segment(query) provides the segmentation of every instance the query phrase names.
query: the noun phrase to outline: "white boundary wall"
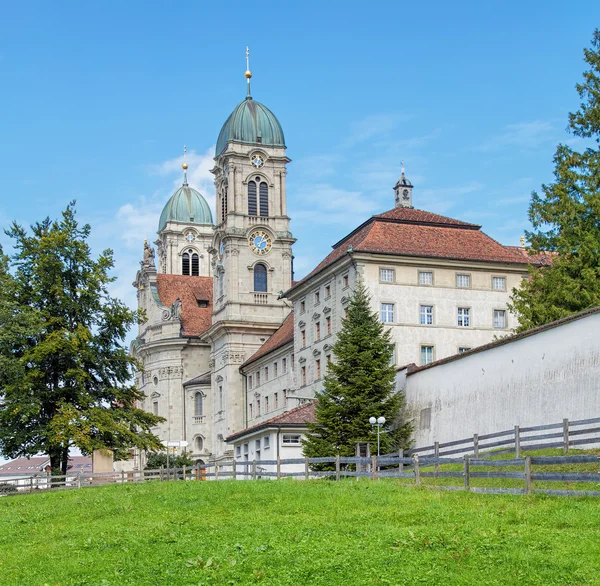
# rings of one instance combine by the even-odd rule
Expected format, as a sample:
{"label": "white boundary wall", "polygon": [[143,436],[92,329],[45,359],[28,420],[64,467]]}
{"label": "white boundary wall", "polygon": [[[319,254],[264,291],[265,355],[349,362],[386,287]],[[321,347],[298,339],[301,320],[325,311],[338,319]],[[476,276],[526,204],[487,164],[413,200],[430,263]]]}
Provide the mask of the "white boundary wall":
{"label": "white boundary wall", "polygon": [[408,417],[414,420],[414,447],[461,439],[475,433],[480,435],[510,429],[517,424],[522,427],[558,422],[566,418],[573,420],[600,417],[600,312],[585,315],[515,340],[407,375],[405,370],[400,371],[397,378],[398,388],[405,388]]}

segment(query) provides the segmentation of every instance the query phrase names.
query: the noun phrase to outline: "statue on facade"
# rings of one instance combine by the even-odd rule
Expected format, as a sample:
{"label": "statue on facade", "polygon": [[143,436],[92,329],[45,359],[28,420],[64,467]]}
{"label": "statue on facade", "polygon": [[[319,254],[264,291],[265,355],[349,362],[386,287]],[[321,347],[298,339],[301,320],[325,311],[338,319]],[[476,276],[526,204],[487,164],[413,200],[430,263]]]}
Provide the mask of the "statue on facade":
{"label": "statue on facade", "polygon": [[155,262],[154,260],[155,256],[155,252],[153,248],[148,244],[147,240],[144,240],[144,248],[142,266],[145,268],[155,268]]}

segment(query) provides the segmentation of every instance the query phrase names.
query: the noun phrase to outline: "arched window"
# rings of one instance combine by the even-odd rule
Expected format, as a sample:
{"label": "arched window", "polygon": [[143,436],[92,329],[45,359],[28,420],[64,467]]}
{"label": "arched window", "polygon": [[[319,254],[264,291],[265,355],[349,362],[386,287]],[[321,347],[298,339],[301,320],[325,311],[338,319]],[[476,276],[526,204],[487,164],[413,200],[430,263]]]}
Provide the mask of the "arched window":
{"label": "arched window", "polygon": [[267,270],[265,265],[258,263],[254,268],[254,292],[267,292]]}
{"label": "arched window", "polygon": [[196,450],[197,452],[201,452],[203,449],[203,440],[202,436],[197,436],[195,440],[195,444]]}
{"label": "arched window", "polygon": [[253,181],[248,182],[248,214],[252,216],[258,215],[257,204],[257,184]]}
{"label": "arched window", "polygon": [[201,392],[197,392],[195,395],[194,400],[194,409],[195,417],[202,417],[203,415],[203,396]]}
{"label": "arched window", "polygon": [[268,188],[267,183],[263,181],[260,183],[259,188],[260,212],[260,216],[269,216],[268,201]]}
{"label": "arched window", "polygon": [[182,274],[185,275],[190,275],[190,256],[187,252],[182,255]]}
{"label": "arched window", "polygon": [[224,186],[222,194],[221,203],[221,221],[225,221],[228,211],[228,190],[227,186]]}
{"label": "arched window", "polygon": [[194,253],[191,257],[191,275],[194,276],[199,276],[199,258],[198,254]]}

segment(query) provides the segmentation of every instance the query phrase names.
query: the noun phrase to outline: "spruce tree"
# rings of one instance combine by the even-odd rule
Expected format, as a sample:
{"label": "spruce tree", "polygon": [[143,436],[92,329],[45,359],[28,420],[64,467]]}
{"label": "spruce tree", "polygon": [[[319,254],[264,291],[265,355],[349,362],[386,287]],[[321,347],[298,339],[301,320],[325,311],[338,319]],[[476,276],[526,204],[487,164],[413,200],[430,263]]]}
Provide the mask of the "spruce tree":
{"label": "spruce tree", "polygon": [[534,230],[526,233],[532,254],[546,254],[548,262],[540,267],[529,267],[529,279],[523,281],[521,288],[513,290],[511,309],[519,318],[518,331],[523,331],[595,306],[600,305],[600,31],[595,30],[591,49],[584,49],[585,60],[589,67],[583,76],[583,82],[575,86],[581,99],[580,109],[569,115],[569,130],[574,136],[587,139],[590,144],[582,153],[564,144],[558,145],[554,158],[554,182],[542,186],[542,193],[533,192],[528,215]]}
{"label": "spruce tree", "polygon": [[163,419],[136,408],[136,401],[143,400],[143,395],[131,382],[132,370],[137,364],[129,354],[125,342],[126,331],[141,317],[118,300],[109,296],[108,287],[115,279],[109,274],[113,266],[112,251],[106,250],[95,260],[87,243],[90,232],[90,225],[78,226],[73,202],[58,221],[45,220],[32,226],[30,233],[16,223],[6,232],[13,240],[15,253],[10,260],[0,250],[0,452],[9,457],[30,456],[39,453],[49,454],[52,468],[66,473],[70,447],[78,447],[86,455],[97,449],[110,449],[121,455],[129,448],[136,447],[147,450],[162,450],[161,444],[150,428]]}
{"label": "spruce tree", "polygon": [[400,421],[401,411],[404,405],[404,396],[402,392],[394,393],[395,369],[392,363],[393,351],[390,334],[370,307],[369,297],[363,283],[359,282],[350,300],[346,317],[342,321],[342,328],[332,349],[334,360],[329,362],[323,392],[317,393],[316,422],[309,425],[309,431],[304,441],[304,454],[309,457],[322,457],[335,455],[354,456],[356,443],[366,441],[377,444],[377,432],[369,423],[369,417],[385,417],[386,423],[380,435],[381,453],[388,453],[407,446],[411,430],[410,425]]}

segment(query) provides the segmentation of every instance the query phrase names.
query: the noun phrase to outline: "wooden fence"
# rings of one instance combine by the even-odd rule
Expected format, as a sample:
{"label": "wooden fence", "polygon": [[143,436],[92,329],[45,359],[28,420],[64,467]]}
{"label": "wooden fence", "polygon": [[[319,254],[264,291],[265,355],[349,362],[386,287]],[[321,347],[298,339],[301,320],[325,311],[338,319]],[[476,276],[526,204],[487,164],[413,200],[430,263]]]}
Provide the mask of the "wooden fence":
{"label": "wooden fence", "polygon": [[432,445],[417,448],[406,451],[405,455],[448,456],[458,454],[472,453],[476,458],[481,456],[479,452],[493,450],[488,456],[515,452],[515,458],[520,458],[522,450],[537,450],[547,448],[562,448],[564,456],[568,454],[570,447],[581,446],[591,447],[600,445],[600,425],[600,417],[591,419],[571,421],[564,418],[562,422],[538,426],[520,427],[516,425],[511,429],[503,431],[481,435],[475,434],[464,439],[442,443],[436,442]]}
{"label": "wooden fence", "polygon": [[[249,461],[221,460],[191,467],[107,473],[95,473],[81,472],[58,476],[39,474],[11,479],[0,479],[0,484],[12,484],[20,492],[32,492],[40,490],[61,490],[115,484],[178,480],[187,481],[222,480],[255,480],[265,478],[295,478],[304,479],[324,477],[339,479],[346,477],[392,478],[403,479],[416,486],[429,484],[424,479],[431,479],[436,488],[447,490],[465,490],[474,492],[523,494],[538,493],[561,495],[600,496],[600,455],[567,455],[571,446],[600,446],[600,418],[594,418],[532,427],[523,427],[485,435],[474,435],[465,439],[431,445],[393,454],[368,457],[342,457],[304,458]],[[551,471],[535,469],[536,466],[569,466],[574,465],[594,465],[595,471]],[[521,456],[524,450],[531,451],[545,448],[562,448],[564,456]],[[480,479],[501,479],[502,483],[523,486],[488,487],[471,485]],[[596,490],[572,490],[569,483],[593,483]],[[490,460],[491,456],[514,453],[514,459]],[[568,488],[548,489],[547,483],[565,483]],[[450,484],[443,484],[444,479],[456,479]],[[544,487],[536,487],[535,482],[543,483]],[[324,466],[331,469],[318,471]],[[440,466],[448,467],[440,471]]]}

